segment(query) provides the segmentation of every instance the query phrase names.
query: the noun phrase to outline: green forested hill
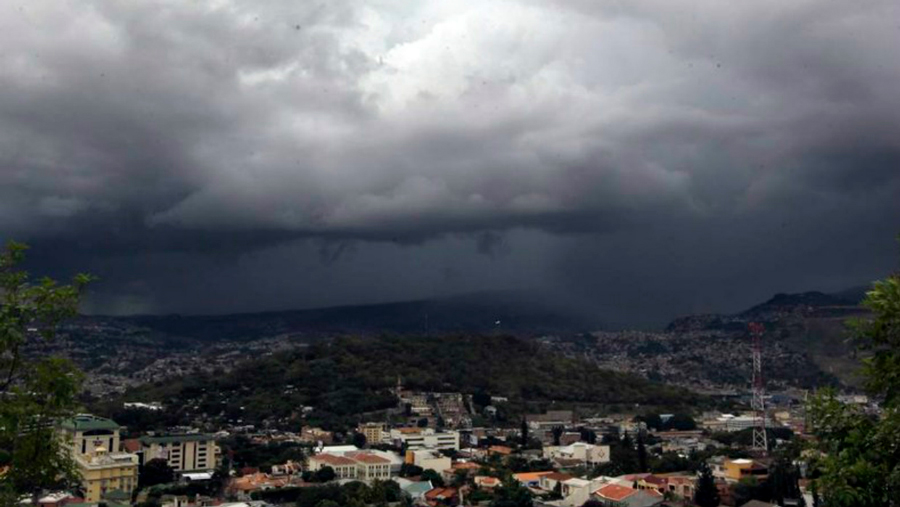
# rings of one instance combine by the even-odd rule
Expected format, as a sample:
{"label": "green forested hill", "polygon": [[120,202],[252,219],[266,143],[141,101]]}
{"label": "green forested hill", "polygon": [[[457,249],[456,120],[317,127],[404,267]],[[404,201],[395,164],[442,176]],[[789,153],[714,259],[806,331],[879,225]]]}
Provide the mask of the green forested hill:
{"label": "green forested hill", "polygon": [[684,390],[653,383],[630,375],[602,370],[587,361],[565,358],[549,351],[532,341],[508,336],[453,336],[449,337],[386,337],[342,338],[317,344],[280,355],[266,357],[242,363],[226,374],[197,376],[133,389],[127,395],[129,400],[159,401],[182,411],[180,418],[192,418],[204,413],[208,417],[230,420],[259,421],[267,418],[284,422],[294,416],[302,405],[316,407],[311,417],[325,421],[348,420],[355,414],[393,407],[396,402],[390,392],[400,375],[406,387],[425,390],[473,392],[482,391],[516,400],[570,402],[598,404],[636,403],[645,404],[678,405],[696,401],[696,396]]}

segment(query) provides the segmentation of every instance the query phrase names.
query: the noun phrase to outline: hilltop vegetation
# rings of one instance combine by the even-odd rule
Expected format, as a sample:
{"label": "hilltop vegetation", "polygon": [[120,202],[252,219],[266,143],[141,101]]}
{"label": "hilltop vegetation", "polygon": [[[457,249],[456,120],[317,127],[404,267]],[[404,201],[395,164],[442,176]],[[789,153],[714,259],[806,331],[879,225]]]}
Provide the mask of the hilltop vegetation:
{"label": "hilltop vegetation", "polygon": [[634,403],[669,406],[696,402],[698,397],[686,391],[657,384],[630,375],[602,370],[591,363],[554,354],[532,341],[509,336],[482,336],[462,335],[450,337],[395,337],[341,338],[242,363],[227,373],[204,374],[137,387],[126,394],[129,400],[161,401],[168,406],[177,409],[184,420],[194,417],[258,422],[264,419],[276,424],[292,424],[302,406],[314,407],[310,420],[335,425],[351,424],[354,415],[391,408],[397,404],[391,390],[400,376],[407,388],[435,391],[486,392],[515,400],[601,404]]}

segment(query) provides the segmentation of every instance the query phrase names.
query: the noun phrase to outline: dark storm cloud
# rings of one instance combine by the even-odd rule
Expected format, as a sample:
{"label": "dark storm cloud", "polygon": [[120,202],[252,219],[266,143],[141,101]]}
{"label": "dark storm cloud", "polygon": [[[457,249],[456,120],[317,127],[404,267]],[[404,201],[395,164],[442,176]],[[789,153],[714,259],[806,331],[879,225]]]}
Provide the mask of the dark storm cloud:
{"label": "dark storm cloud", "polygon": [[[745,299],[687,295],[721,293],[750,280],[752,296],[801,284],[830,286],[874,276],[889,265],[890,249],[880,238],[892,235],[900,217],[900,65],[893,56],[900,44],[900,4],[885,0],[856,5],[833,1],[728,3],[651,0],[571,2],[496,1],[418,6],[403,2],[222,2],[6,2],[0,10],[0,234],[31,241],[42,265],[58,270],[83,264],[110,279],[106,307],[119,296],[128,308],[202,311],[285,306],[284,294],[299,294],[310,280],[317,280],[316,295],[289,300],[303,305],[418,295],[487,287],[483,273],[497,272],[490,284],[557,286],[604,303],[598,292],[633,294],[613,298],[661,314],[743,304]],[[226,304],[201,288],[217,277],[245,288]],[[412,264],[412,276],[386,290],[383,275]],[[874,246],[863,252],[849,251],[850,239]],[[197,293],[172,289],[188,282],[198,287]]]}

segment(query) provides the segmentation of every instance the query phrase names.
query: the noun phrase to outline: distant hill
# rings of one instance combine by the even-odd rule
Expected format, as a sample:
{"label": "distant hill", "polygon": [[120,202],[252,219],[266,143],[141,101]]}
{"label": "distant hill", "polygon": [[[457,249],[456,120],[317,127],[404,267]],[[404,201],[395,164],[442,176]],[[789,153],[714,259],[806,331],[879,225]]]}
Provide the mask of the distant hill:
{"label": "distant hill", "polygon": [[116,319],[172,336],[180,336],[204,341],[225,340],[249,340],[287,334],[321,335],[350,334],[362,335],[383,334],[438,334],[467,332],[478,333],[496,332],[522,334],[592,330],[601,327],[601,323],[573,312],[564,305],[551,302],[537,294],[508,291],[496,291],[433,299],[377,304],[285,311],[199,316],[166,315],[121,317]]}
{"label": "distant hill", "polygon": [[352,424],[354,415],[397,406],[390,390],[401,377],[406,388],[446,392],[472,393],[479,391],[509,397],[512,402],[531,401],[603,404],[642,404],[678,406],[696,402],[700,398],[688,391],[651,382],[633,375],[603,370],[584,360],[566,358],[546,349],[534,341],[510,336],[459,335],[440,337],[392,337],[341,338],[238,364],[231,372],[204,374],[142,386],[131,390],[126,395],[129,400],[160,401],[171,407],[177,407],[183,420],[219,418],[258,422],[264,419],[276,424],[288,424],[302,405],[315,407],[310,420],[327,425]]}
{"label": "distant hill", "polygon": [[[825,375],[832,375],[845,384],[857,385],[860,363],[849,339],[850,335],[846,326],[847,320],[866,316],[868,311],[859,305],[869,287],[858,287],[830,294],[814,291],[790,294],[780,293],[766,301],[736,314],[728,315],[692,315],[673,320],[666,328],[667,333],[685,334],[712,331],[730,333],[737,337],[746,336],[748,323],[756,321],[766,325],[765,340],[774,340],[791,350],[808,357],[811,364]],[[771,375],[775,377],[788,373],[775,371]]]}

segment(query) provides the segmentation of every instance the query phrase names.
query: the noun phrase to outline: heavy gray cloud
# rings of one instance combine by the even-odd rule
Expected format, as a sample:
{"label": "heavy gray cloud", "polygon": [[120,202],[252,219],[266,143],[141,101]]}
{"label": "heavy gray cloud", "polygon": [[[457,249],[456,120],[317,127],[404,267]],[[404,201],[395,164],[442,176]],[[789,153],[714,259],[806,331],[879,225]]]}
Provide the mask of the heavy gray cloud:
{"label": "heavy gray cloud", "polygon": [[561,2],[245,2],[223,0],[212,2],[32,1],[0,4],[0,234],[33,242],[40,266],[59,273],[83,265],[105,277],[92,304],[96,311],[223,311],[374,301],[495,287],[533,286],[575,295],[589,307],[622,321],[657,320],[680,312],[731,309],[775,290],[833,288],[874,278],[894,265],[892,236],[900,227],[900,64],[900,3],[885,0],[855,4],[833,1],[727,3],[654,0]]}

